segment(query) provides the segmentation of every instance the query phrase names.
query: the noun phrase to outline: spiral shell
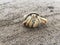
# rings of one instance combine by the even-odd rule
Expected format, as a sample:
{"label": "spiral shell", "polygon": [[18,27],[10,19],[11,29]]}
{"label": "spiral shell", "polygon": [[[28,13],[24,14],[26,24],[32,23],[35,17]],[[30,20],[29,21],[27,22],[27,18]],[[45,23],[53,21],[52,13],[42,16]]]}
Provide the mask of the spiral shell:
{"label": "spiral shell", "polygon": [[30,13],[29,15],[25,15],[24,18],[25,18],[23,22],[23,25],[29,27],[37,27],[41,24],[46,24],[47,23],[47,19],[40,17],[39,14],[35,13]]}

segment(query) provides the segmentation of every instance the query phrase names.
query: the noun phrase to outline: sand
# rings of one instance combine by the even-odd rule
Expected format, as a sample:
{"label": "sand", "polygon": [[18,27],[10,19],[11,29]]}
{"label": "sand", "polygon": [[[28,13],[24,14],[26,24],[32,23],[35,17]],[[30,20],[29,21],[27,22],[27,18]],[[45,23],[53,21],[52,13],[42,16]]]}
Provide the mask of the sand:
{"label": "sand", "polygon": [[[57,2],[52,0],[53,1],[49,0],[50,1],[46,0],[45,1],[43,0],[12,0],[8,1],[10,0],[3,1],[5,0],[1,0],[0,3],[0,45],[60,45],[60,3],[58,0]],[[30,12],[34,12],[37,13],[41,16],[47,19],[48,21],[48,23],[46,25],[40,26],[37,28],[32,28],[24,27],[22,24],[22,20],[23,16],[32,13]]]}

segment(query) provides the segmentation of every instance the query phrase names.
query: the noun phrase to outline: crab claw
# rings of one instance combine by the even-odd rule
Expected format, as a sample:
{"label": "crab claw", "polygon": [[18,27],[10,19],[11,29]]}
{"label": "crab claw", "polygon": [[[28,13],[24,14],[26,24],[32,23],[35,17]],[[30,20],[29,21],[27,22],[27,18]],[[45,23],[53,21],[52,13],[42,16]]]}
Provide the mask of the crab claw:
{"label": "crab claw", "polygon": [[38,19],[36,19],[35,24],[34,22],[33,27],[38,27],[39,23]]}

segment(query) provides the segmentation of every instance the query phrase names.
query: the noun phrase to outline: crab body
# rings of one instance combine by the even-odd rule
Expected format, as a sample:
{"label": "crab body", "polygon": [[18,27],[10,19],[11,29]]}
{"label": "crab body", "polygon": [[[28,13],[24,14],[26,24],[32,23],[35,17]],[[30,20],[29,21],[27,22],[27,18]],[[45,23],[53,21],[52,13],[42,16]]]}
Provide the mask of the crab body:
{"label": "crab body", "polygon": [[33,27],[37,27],[41,24],[46,24],[47,23],[47,19],[40,17],[39,14],[34,13],[30,13],[32,14],[26,15],[24,16],[25,20],[24,18],[23,24],[24,26]]}

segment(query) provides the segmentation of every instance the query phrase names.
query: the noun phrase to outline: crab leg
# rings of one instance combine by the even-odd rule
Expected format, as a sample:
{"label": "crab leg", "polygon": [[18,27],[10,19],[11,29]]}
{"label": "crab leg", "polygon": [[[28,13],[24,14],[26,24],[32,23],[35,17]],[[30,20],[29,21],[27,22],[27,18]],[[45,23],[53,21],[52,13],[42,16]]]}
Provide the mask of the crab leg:
{"label": "crab leg", "polygon": [[41,17],[42,22],[41,20],[41,22],[44,24],[48,23],[47,22],[47,19]]}
{"label": "crab leg", "polygon": [[26,26],[28,26],[30,21],[31,21],[31,17],[30,15],[27,19]]}
{"label": "crab leg", "polygon": [[37,16],[37,17],[39,21],[40,24],[41,22],[41,17]]}

